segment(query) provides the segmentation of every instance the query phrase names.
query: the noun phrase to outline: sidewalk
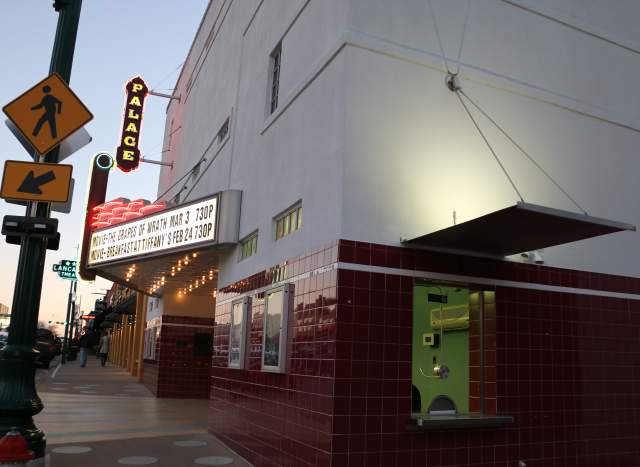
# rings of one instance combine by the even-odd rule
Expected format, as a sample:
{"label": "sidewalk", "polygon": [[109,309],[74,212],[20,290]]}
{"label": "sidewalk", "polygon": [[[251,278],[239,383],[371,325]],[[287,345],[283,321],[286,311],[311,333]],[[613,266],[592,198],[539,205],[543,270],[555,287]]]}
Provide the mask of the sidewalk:
{"label": "sidewalk", "polygon": [[207,431],[207,400],[157,399],[141,384],[120,368],[108,365],[102,369],[95,357],[90,357],[86,368],[80,368],[77,360],[48,372],[47,376],[39,379],[38,392],[45,405],[44,411],[35,417],[35,422],[47,435],[47,465],[54,467],[95,467],[127,465],[152,465],[158,467],[173,467],[210,465],[250,466]]}

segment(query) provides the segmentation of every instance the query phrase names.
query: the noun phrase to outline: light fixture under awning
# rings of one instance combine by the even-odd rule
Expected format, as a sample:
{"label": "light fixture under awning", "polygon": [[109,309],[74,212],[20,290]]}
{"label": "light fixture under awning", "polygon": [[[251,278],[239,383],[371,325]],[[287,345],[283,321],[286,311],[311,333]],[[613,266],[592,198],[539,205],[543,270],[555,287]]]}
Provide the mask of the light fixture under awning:
{"label": "light fixture under awning", "polygon": [[417,245],[430,248],[471,252],[493,255],[504,256],[555,246],[603,235],[628,230],[635,231],[636,227],[632,225],[527,203],[520,202],[515,205],[426,235],[403,241],[404,245]]}

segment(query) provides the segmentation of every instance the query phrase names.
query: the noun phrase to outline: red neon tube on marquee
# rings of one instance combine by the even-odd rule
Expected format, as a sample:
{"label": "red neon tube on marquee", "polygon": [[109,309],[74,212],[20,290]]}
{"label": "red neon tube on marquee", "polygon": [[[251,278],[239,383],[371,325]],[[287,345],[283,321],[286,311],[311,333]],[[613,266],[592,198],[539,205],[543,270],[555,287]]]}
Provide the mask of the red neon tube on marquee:
{"label": "red neon tube on marquee", "polygon": [[95,230],[124,222],[146,216],[165,209],[167,205],[162,201],[151,203],[147,200],[140,199],[131,201],[125,198],[118,198],[96,206],[92,209],[93,215],[91,219],[91,231]]}

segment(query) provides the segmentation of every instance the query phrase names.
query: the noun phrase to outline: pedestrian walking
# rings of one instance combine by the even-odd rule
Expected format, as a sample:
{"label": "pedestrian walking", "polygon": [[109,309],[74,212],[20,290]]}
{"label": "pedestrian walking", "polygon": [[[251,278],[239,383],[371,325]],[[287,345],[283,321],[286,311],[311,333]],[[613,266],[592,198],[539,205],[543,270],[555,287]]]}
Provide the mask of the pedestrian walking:
{"label": "pedestrian walking", "polygon": [[99,350],[99,354],[101,362],[101,366],[104,367],[106,363],[108,355],[110,344],[110,334],[108,330],[103,334],[100,340]]}
{"label": "pedestrian walking", "polygon": [[85,327],[79,340],[80,352],[80,367],[85,367],[86,365],[88,352],[91,342],[91,336],[86,327]]}

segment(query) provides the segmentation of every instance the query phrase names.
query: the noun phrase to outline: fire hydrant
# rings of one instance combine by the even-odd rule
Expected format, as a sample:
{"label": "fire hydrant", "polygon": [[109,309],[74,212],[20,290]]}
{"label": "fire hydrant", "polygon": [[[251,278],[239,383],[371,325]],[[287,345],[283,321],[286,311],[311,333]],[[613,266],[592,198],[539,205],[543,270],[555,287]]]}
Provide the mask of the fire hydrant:
{"label": "fire hydrant", "polygon": [[27,466],[27,462],[35,458],[34,452],[29,450],[26,439],[17,430],[14,426],[6,435],[0,439],[0,467],[22,467]]}

